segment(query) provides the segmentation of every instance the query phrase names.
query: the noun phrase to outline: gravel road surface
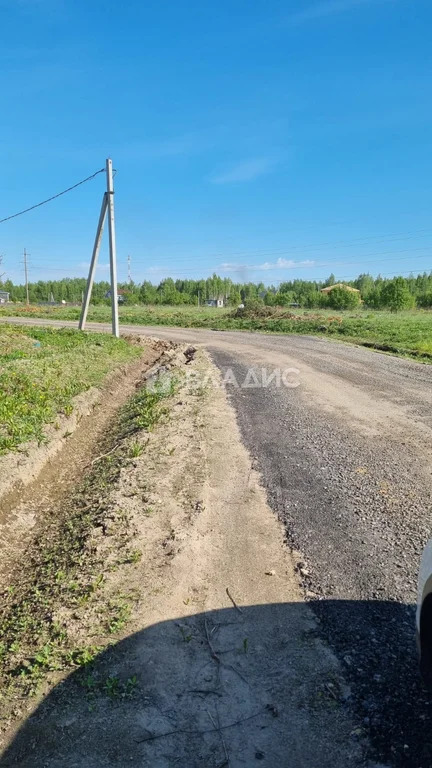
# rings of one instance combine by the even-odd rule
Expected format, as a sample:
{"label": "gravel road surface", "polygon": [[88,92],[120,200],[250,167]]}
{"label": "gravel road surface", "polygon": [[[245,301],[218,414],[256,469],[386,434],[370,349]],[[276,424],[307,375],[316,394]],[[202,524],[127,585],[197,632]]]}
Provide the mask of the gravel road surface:
{"label": "gravel road surface", "polygon": [[[347,345],[311,337],[266,335],[189,329],[123,326],[121,331],[140,333],[205,345],[227,380],[226,388],[236,411],[243,439],[262,477],[271,507],[284,523],[288,542],[300,553],[298,567],[308,599],[318,615],[322,633],[341,660],[352,689],[354,709],[372,743],[374,759],[395,767],[428,768],[432,765],[432,700],[419,679],[415,646],[414,609],[418,567],[422,548],[432,532],[432,367]],[[105,329],[94,323],[88,329]]]}

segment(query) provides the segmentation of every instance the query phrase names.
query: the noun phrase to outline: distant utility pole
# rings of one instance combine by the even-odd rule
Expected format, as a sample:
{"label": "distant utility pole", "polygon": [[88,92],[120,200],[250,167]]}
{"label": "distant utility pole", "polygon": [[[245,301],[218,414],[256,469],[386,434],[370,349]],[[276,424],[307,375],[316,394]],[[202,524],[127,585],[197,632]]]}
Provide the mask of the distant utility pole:
{"label": "distant utility pole", "polygon": [[27,256],[30,255],[26,253],[26,248],[24,248],[23,257],[24,255],[24,268],[25,274],[26,296],[26,304],[29,305],[29,294],[28,275],[28,269]]}
{"label": "distant utility pole", "polygon": [[82,305],[81,314],[79,324],[79,329],[84,331],[90,301],[98,257],[101,244],[104,225],[108,213],[109,244],[110,256],[110,268],[111,286],[110,291],[112,315],[112,332],[114,336],[119,337],[118,302],[117,273],[116,246],[114,209],[114,194],[112,161],[109,157],[106,161],[106,177],[107,189],[103,196],[102,202],[93,249],[85,295]]}
{"label": "distant utility pole", "polygon": [[131,274],[131,258],[129,254],[127,258],[128,264],[128,279],[129,285],[132,281]]}

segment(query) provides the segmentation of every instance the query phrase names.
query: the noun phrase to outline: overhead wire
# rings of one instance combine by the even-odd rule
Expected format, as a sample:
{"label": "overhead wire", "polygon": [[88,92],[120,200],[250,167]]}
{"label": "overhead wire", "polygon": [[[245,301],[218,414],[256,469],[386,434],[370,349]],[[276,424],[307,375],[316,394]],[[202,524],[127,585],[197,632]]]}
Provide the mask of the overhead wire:
{"label": "overhead wire", "polygon": [[83,184],[91,180],[101,173],[105,172],[104,167],[94,173],[90,176],[82,180],[62,191],[38,203],[18,212],[8,216],[0,219],[0,224],[15,218],[31,211],[46,204],[47,203],[73,190]]}
{"label": "overhead wire", "polygon": [[225,251],[224,253],[219,252],[211,253],[211,257],[226,256],[247,255],[252,256],[256,255],[262,256],[267,254],[272,255],[278,253],[282,254],[294,250],[311,250],[320,249],[325,247],[340,248],[345,247],[363,242],[386,240],[390,242],[413,239],[417,236],[425,236],[431,233],[432,229],[423,228],[421,229],[383,235],[370,236],[345,240],[328,241],[297,246],[297,245],[269,250],[267,249],[261,249],[252,251],[233,251],[229,253]]}
{"label": "overhead wire", "polygon": [[[162,270],[157,274],[153,273],[153,277],[159,281],[169,277],[174,277],[179,280],[188,272],[192,272],[196,275],[199,274],[198,269],[190,270],[177,270],[166,272]],[[424,273],[432,273],[432,266],[419,271],[418,269],[401,272],[384,273],[379,270],[376,273],[384,277],[398,275],[404,276],[415,273],[415,277]],[[291,280],[318,281],[323,281],[323,275],[312,277],[308,275],[303,277],[297,277],[291,276],[285,280],[282,279],[281,282],[286,282]],[[77,276],[73,277],[70,270],[50,267],[51,271],[66,273],[70,279],[86,278],[83,276]],[[352,280],[357,278],[350,275],[341,275],[337,273],[338,279],[343,279]],[[207,278],[194,277],[196,278],[186,278],[198,280]],[[39,270],[33,267],[33,272]],[[314,267],[319,267],[319,264],[315,264]],[[41,267],[38,269],[46,269],[46,267]],[[207,272],[212,272],[216,270],[210,270]],[[105,282],[101,276],[100,280]],[[231,275],[224,275],[228,278]],[[45,280],[49,281],[49,277]],[[127,282],[125,280],[119,282]],[[148,278],[152,277],[150,274]]]}

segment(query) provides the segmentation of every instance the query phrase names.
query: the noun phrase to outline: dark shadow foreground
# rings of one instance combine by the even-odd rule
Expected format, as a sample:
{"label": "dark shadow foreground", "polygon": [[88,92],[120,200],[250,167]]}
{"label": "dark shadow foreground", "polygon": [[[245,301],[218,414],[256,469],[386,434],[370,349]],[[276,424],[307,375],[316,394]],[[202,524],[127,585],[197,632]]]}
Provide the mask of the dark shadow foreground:
{"label": "dark shadow foreground", "polygon": [[[248,606],[240,614],[232,608],[159,623],[131,636],[101,653],[93,663],[72,673],[50,693],[19,730],[0,762],[4,768],[110,768],[114,766],[213,768],[262,765],[268,768],[305,768],[372,765],[374,760],[412,768],[429,768],[432,764],[431,706],[418,674],[414,640],[409,647],[398,642],[409,626],[414,631],[413,608],[391,602],[327,601],[313,604],[320,621],[311,620],[301,639],[302,647],[289,645],[293,627],[304,625],[306,605],[299,603]],[[351,695],[339,673],[330,675],[327,663],[305,666],[305,657],[318,659],[329,655],[320,637],[333,627],[334,648],[342,661],[343,672],[351,688]],[[266,627],[276,627],[278,655],[268,660],[265,644],[243,633],[249,622],[265,631]],[[346,647],[346,627],[360,622],[373,631],[358,636],[358,645]],[[263,670],[249,680],[252,668]],[[394,648],[388,647],[388,637],[394,637]],[[334,752],[325,744],[334,742]]]}

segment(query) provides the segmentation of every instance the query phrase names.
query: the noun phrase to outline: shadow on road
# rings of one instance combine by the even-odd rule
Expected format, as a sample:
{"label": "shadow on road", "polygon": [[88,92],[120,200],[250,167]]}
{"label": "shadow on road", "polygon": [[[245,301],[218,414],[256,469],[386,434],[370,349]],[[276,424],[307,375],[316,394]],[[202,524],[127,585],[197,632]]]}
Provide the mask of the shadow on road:
{"label": "shadow on road", "polygon": [[[239,611],[225,609],[158,623],[119,642],[98,654],[93,662],[74,671],[48,694],[14,737],[0,764],[25,768],[105,768],[113,766],[178,766],[182,768],[261,765],[269,768],[361,765],[364,757],[397,766],[427,767],[432,764],[431,706],[418,674],[414,637],[413,607],[396,603],[325,600],[312,604],[317,620],[303,603],[248,606]],[[321,638],[328,637],[342,664],[343,677]],[[264,642],[266,626],[272,629],[272,659]],[[259,643],[249,628],[260,626]],[[294,633],[301,641],[290,642]]]}

